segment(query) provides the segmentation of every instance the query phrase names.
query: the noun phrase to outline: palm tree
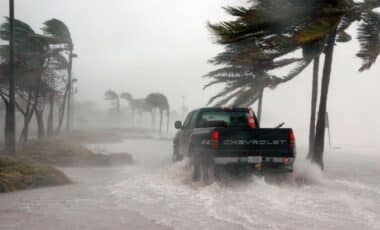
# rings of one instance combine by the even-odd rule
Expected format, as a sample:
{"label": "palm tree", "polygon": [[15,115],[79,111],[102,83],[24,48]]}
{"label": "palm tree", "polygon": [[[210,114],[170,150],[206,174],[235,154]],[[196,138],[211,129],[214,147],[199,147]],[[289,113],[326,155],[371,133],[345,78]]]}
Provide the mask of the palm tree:
{"label": "palm tree", "polygon": [[[16,106],[20,112],[24,115],[24,125],[20,139],[24,142],[27,140],[29,124],[37,105],[37,99],[40,95],[42,76],[46,68],[46,59],[48,55],[48,43],[45,38],[35,33],[33,29],[26,23],[19,20],[15,20],[16,39],[15,43],[16,49],[16,70],[18,75],[17,82],[16,81],[18,98],[22,102],[16,103]],[[4,40],[9,40],[9,18],[7,21],[0,26],[0,38]],[[0,48],[0,57],[7,63],[8,61],[8,45],[2,45]],[[3,91],[0,93],[3,100],[6,105],[9,105],[6,93]],[[6,141],[9,131],[8,118],[6,120],[5,131]],[[7,73],[5,77],[6,79],[8,77]]]}
{"label": "palm tree", "polygon": [[111,90],[107,90],[105,93],[105,100],[111,101],[112,105],[114,106],[116,111],[119,113],[120,111],[120,98],[119,96],[115,91]]}
{"label": "palm tree", "polygon": [[58,46],[64,46],[59,48],[68,51],[68,65],[67,72],[68,78],[62,104],[60,108],[58,128],[57,129],[57,133],[59,133],[63,124],[64,114],[65,114],[66,102],[67,104],[67,122],[68,128],[70,123],[71,106],[72,78],[72,69],[73,57],[75,56],[73,52],[74,46],[71,35],[70,31],[66,25],[66,24],[59,20],[54,18],[44,22],[44,26],[42,30],[49,39],[50,44],[54,44]]}
{"label": "palm tree", "polygon": [[358,38],[361,48],[357,55],[359,57],[363,59],[363,64],[358,71],[363,71],[369,69],[376,60],[380,50],[380,41],[379,37],[380,27],[380,16],[371,10],[380,6],[380,1],[364,1],[364,3],[356,4],[351,4],[349,9],[344,11],[344,15],[340,18],[339,25],[332,31],[328,35],[325,51],[326,56],[323,71],[321,91],[320,101],[317,124],[316,125],[316,133],[311,154],[310,152],[312,161],[318,164],[323,170],[324,166],[323,157],[324,149],[325,131],[327,99],[332,66],[334,46],[336,41],[342,40],[347,42],[351,39],[343,39],[348,35],[343,31],[356,20],[361,19],[361,22],[358,27]]}
{"label": "palm tree", "polygon": [[167,134],[169,130],[170,116],[170,108],[167,97],[164,95],[160,93],[151,93],[145,99],[147,103],[151,105],[153,109],[159,109],[160,113],[160,129],[159,127],[160,133],[162,133],[163,113],[164,110],[166,110],[167,114]]}
{"label": "palm tree", "polygon": [[124,93],[121,93],[119,97],[122,99],[126,100],[129,104],[130,107],[132,111],[132,113],[134,113],[134,109],[135,110],[133,101],[134,101],[132,94],[131,94],[127,92],[122,92]]}
{"label": "palm tree", "polygon": [[[305,52],[305,48],[311,44],[316,43],[322,43],[325,51],[326,56],[323,70],[321,94],[313,154],[312,160],[323,169],[324,126],[328,89],[331,72],[333,49],[336,40],[346,40],[350,37],[345,31],[353,21],[357,20],[365,16],[375,8],[380,6],[380,1],[376,0],[369,0],[362,3],[355,3],[349,0],[321,1],[305,0],[307,1],[291,0],[269,0],[265,1],[257,1],[250,7],[227,8],[227,11],[233,16],[237,16],[236,20],[221,23],[210,26],[220,44],[231,44],[236,43],[250,39],[254,47],[260,47],[260,53],[275,53],[284,56],[297,49],[301,49]],[[363,53],[359,52],[358,56],[364,59],[364,64],[361,69],[363,70],[377,59],[378,51],[369,53],[368,46],[374,48],[379,41],[375,39],[376,35],[370,35],[371,39],[361,35],[359,39],[366,41],[361,43]],[[304,56],[302,63],[297,67],[286,78],[279,78],[278,84],[292,79],[305,69],[312,61],[322,53],[323,49],[316,49],[320,52],[313,52],[313,55]],[[370,20],[363,20],[366,24],[360,27],[365,35],[369,30],[364,28],[370,25],[375,28],[378,23],[368,23]],[[258,53],[256,48],[253,53]]]}
{"label": "palm tree", "polygon": [[[233,22],[226,22],[215,25],[209,25],[212,30],[217,36],[219,44],[226,44],[226,51],[220,54],[209,62],[219,65],[226,64],[230,67],[220,69],[209,73],[206,77],[214,78],[212,82],[205,87],[218,83],[226,83],[228,86],[233,85],[233,87],[227,87],[219,94],[212,98],[211,102],[216,98],[226,96],[226,100],[222,100],[223,104],[230,99],[243,97],[247,98],[251,95],[251,99],[242,104],[232,103],[235,105],[248,105],[252,104],[259,99],[258,112],[258,119],[261,119],[264,88],[269,87],[273,88],[280,83],[288,81],[292,79],[300,73],[307,67],[314,57],[319,55],[323,46],[320,41],[315,41],[296,46],[293,41],[285,36],[290,31],[286,30],[283,31],[284,35],[279,35],[277,31],[268,32],[261,29],[255,32],[261,35],[257,37],[247,37],[241,34],[242,38],[239,38],[240,35],[236,35],[235,27],[241,27],[240,23],[243,21],[244,15],[250,11],[244,8],[226,8],[227,12],[234,16],[241,17]],[[290,72],[281,78],[268,74],[268,71],[292,65],[296,65]],[[277,59],[298,49],[303,49],[303,57]],[[243,68],[245,73],[236,73],[237,67]],[[271,37],[271,40],[260,36],[265,32],[267,37]],[[238,75],[233,78],[225,76],[232,74]],[[231,84],[231,81],[243,83],[241,84]],[[271,49],[271,52],[266,52],[265,47]],[[247,73],[251,76],[251,80],[247,79]],[[315,50],[316,46],[320,48]]]}

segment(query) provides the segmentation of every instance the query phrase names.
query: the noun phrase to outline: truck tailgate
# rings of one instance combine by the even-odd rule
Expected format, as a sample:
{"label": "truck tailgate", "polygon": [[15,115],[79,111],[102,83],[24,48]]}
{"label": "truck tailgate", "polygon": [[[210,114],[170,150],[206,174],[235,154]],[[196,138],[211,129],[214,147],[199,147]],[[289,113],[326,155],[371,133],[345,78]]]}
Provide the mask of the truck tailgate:
{"label": "truck tailgate", "polygon": [[292,145],[295,145],[291,141],[292,129],[248,129],[217,128],[215,131],[219,133],[219,137],[217,155],[220,156],[238,156],[257,155],[271,157],[294,157],[294,149]]}

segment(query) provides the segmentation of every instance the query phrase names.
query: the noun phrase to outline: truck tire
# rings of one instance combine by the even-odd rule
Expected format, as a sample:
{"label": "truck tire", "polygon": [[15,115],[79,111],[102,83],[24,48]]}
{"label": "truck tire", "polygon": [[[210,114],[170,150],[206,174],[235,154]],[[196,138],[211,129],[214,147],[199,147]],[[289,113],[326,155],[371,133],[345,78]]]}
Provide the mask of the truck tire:
{"label": "truck tire", "polygon": [[200,153],[193,153],[192,156],[192,162],[193,166],[192,177],[193,182],[201,181],[202,182],[207,184],[213,182],[215,179],[215,167],[212,156]]}
{"label": "truck tire", "polygon": [[195,182],[199,181],[201,178],[201,163],[200,158],[198,153],[192,153],[192,155],[191,159],[193,168],[192,169],[192,181]]}
{"label": "truck tire", "polygon": [[183,157],[179,154],[174,152],[172,156],[172,162],[175,163],[183,160]]}
{"label": "truck tire", "polygon": [[178,147],[176,146],[174,146],[173,149],[172,162],[175,163],[183,160],[183,157],[179,154]]}

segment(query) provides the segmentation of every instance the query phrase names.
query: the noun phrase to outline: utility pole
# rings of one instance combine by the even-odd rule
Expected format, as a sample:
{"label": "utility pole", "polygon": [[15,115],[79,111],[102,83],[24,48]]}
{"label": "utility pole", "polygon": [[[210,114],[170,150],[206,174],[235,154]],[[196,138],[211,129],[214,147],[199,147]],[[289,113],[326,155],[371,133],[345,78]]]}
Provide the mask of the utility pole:
{"label": "utility pole", "polygon": [[9,123],[9,142],[7,147],[10,154],[14,154],[16,150],[15,131],[16,127],[15,114],[15,61],[15,27],[14,4],[14,0],[9,0],[9,57],[9,112],[9,121],[5,121]]}
{"label": "utility pole", "polygon": [[77,58],[77,54],[73,53],[73,47],[71,47],[69,55],[69,59],[68,78],[68,90],[67,113],[67,120],[66,124],[67,126],[67,130],[69,131],[71,127],[71,114],[72,116],[71,109],[71,101],[73,90],[72,84],[73,86],[72,77],[72,72],[73,58]]}

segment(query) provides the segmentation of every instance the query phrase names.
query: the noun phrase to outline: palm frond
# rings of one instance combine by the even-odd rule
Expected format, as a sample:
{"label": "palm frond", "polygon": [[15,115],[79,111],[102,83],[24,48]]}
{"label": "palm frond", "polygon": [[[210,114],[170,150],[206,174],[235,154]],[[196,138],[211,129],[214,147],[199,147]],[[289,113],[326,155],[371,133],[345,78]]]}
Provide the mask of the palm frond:
{"label": "palm frond", "polygon": [[132,101],[133,99],[133,98],[132,94],[127,92],[124,92],[120,94],[120,98],[122,98],[128,101]]}
{"label": "palm frond", "polygon": [[374,12],[369,12],[362,15],[362,20],[358,27],[358,38],[360,46],[360,49],[356,56],[360,57],[363,61],[363,63],[359,70],[359,71],[363,71],[369,69],[376,61],[380,53],[380,15]]}
{"label": "palm frond", "polygon": [[105,93],[105,100],[114,100],[118,98],[119,96],[115,91],[111,90],[107,90]]}
{"label": "palm frond", "polygon": [[240,66],[226,66],[210,72],[202,77],[207,78],[212,78],[216,76],[231,76],[229,77],[238,76],[249,75],[250,73],[250,71]]}
{"label": "palm frond", "polygon": [[44,22],[44,26],[42,27],[42,31],[48,36],[49,36],[54,39],[55,43],[59,43],[63,44],[63,43],[67,44],[71,46],[73,44],[70,31],[66,25],[66,24],[59,20],[54,18]]}
{"label": "palm frond", "polygon": [[301,61],[297,64],[295,68],[294,68],[286,75],[282,77],[281,78],[281,83],[284,83],[289,81],[293,79],[297,76],[311,63],[313,59],[311,58],[307,59],[305,59]]}
{"label": "palm frond", "polygon": [[304,28],[303,28],[296,33],[294,38],[296,43],[302,44],[306,44],[306,43],[322,39],[329,33],[335,29],[337,28],[343,15],[339,14],[332,14],[334,15],[330,15],[322,16],[318,18]]}

